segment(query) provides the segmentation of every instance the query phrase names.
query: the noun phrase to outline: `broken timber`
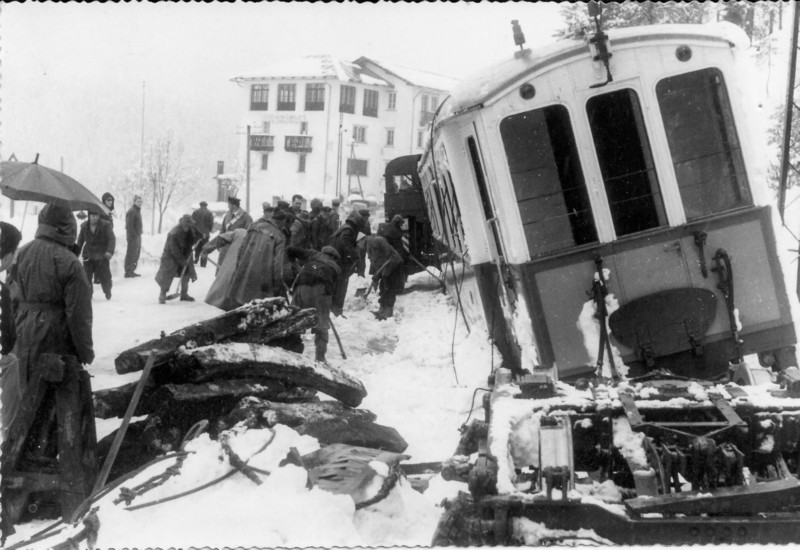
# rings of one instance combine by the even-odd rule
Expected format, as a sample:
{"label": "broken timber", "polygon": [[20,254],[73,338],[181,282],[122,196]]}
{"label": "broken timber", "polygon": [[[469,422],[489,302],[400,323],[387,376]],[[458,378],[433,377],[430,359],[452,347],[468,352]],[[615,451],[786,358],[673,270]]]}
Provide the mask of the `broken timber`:
{"label": "broken timber", "polygon": [[362,383],[340,370],[283,349],[259,344],[237,343],[226,343],[201,347],[182,351],[169,366],[169,378],[176,381],[196,383],[224,378],[270,378],[317,390],[337,399],[351,407],[357,407],[366,395],[366,391]]}
{"label": "broken timber", "polygon": [[145,342],[123,352],[114,360],[117,373],[122,374],[143,370],[146,361],[146,357],[150,350],[156,350],[156,367],[164,364],[176,355],[180,347],[197,347],[232,339],[247,339],[264,343],[284,337],[290,334],[302,332],[316,324],[316,312],[312,309],[300,309],[287,303],[284,298],[268,298],[252,301],[240,307],[213,318],[190,325],[163,337]]}

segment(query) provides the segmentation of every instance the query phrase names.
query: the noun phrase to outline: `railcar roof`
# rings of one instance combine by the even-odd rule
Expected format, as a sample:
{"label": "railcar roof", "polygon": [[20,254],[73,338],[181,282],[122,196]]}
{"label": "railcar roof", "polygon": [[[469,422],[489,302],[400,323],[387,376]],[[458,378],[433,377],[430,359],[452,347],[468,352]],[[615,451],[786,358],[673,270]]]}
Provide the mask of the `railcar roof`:
{"label": "railcar roof", "polygon": [[[481,106],[515,82],[547,67],[576,55],[588,55],[589,47],[584,39],[571,38],[562,40],[548,46],[531,51],[526,55],[518,55],[494,65],[463,80],[452,91],[438,118],[442,120],[456,114]],[[702,25],[656,25],[640,27],[610,29],[606,31],[610,38],[612,54],[615,48],[626,44],[665,40],[696,40],[724,42],[743,48],[748,48],[748,39],[743,30],[731,23],[714,23]]]}

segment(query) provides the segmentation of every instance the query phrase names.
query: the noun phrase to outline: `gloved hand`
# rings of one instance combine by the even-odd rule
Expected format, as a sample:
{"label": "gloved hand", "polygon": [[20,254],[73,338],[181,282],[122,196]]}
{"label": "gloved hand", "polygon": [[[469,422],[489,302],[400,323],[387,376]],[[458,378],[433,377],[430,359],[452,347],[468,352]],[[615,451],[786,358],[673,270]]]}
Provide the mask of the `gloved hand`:
{"label": "gloved hand", "polygon": [[110,259],[112,257],[112,253],[108,252],[105,252],[104,255],[105,259]]}
{"label": "gloved hand", "polygon": [[376,275],[372,277],[372,279],[371,286],[374,290],[378,288],[380,280],[380,275]]}

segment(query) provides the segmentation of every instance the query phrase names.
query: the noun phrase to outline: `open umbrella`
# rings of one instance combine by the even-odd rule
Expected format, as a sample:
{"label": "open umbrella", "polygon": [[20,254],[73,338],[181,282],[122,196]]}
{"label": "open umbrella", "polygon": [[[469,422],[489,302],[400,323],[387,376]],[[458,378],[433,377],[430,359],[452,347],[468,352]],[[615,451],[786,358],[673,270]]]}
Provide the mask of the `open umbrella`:
{"label": "open umbrella", "polygon": [[108,213],[109,211],[96,195],[70,176],[38,164],[38,153],[33,163],[15,162],[8,161],[0,162],[0,192],[11,199],[41,202],[52,204],[68,208],[72,210],[87,210],[99,213]]}

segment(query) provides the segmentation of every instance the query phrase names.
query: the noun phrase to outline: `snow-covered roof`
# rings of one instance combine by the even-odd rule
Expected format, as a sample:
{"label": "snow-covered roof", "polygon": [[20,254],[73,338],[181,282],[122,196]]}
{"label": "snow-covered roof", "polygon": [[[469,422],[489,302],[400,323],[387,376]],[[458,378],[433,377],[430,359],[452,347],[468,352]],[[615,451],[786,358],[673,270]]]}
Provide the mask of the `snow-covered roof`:
{"label": "snow-covered roof", "polygon": [[365,63],[371,63],[378,66],[384,70],[412,85],[439,90],[448,91],[458,84],[459,80],[452,77],[428,71],[406,67],[401,65],[390,63],[386,63],[365,57],[361,57],[354,62],[358,64]]}
{"label": "snow-covered roof", "polygon": [[[441,119],[482,104],[522,79],[527,78],[553,64],[562,62],[572,56],[588,54],[589,45],[582,39],[570,38],[535,50],[526,55],[517,55],[467,77],[451,90],[451,100],[446,103],[441,114]],[[643,27],[617,28],[608,30],[612,50],[620,45],[667,38],[675,38],[699,40],[718,40],[746,48],[746,36],[742,30],[729,23],[714,23],[703,25],[655,25]]]}
{"label": "snow-covered roof", "polygon": [[256,70],[245,73],[230,79],[235,82],[242,82],[272,79],[328,79],[382,86],[390,86],[391,84],[355,63],[342,60],[329,55],[311,55],[300,58],[286,59]]}

